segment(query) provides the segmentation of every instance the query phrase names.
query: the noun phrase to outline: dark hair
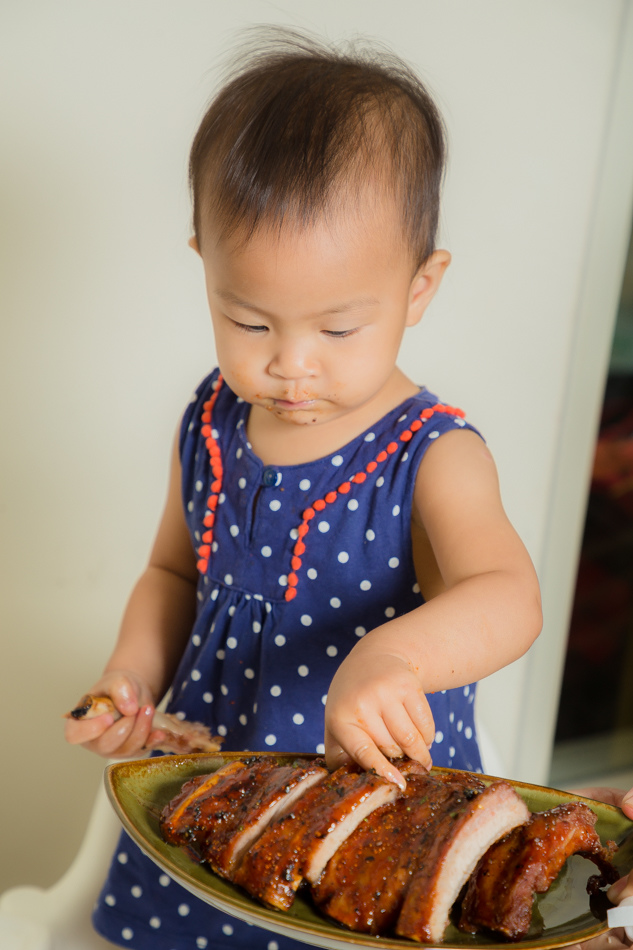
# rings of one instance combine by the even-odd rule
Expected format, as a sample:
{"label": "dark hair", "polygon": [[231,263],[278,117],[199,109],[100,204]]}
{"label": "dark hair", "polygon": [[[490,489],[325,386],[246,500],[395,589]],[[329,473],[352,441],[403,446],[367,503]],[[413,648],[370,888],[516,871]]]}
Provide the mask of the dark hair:
{"label": "dark hair", "polygon": [[366,181],[374,180],[400,203],[404,234],[418,266],[434,251],[445,154],[445,137],[441,116],[421,81],[405,62],[384,48],[357,43],[344,49],[327,45],[308,35],[284,28],[258,29],[247,49],[243,47],[235,68],[206,112],[195,137],[190,154],[189,176],[193,202],[193,230],[200,244],[203,216],[209,214],[222,235],[238,230],[248,237],[261,225],[278,227],[287,220],[306,226],[337,205],[344,189],[354,188],[359,196]]}

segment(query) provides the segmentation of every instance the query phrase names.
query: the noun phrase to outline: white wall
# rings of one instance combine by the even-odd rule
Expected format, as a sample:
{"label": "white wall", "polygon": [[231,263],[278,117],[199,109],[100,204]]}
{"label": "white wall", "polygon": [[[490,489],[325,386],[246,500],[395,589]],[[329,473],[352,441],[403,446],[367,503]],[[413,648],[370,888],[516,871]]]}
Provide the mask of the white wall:
{"label": "white wall", "polygon": [[533,656],[483,684],[481,709],[513,775],[542,782],[546,777],[568,607],[599,399],[630,219],[633,143],[621,116],[633,115],[632,84],[621,79],[627,0],[523,0],[405,0],[235,1],[5,0],[0,9],[1,473],[0,525],[2,762],[0,891],[13,883],[49,884],[64,870],[77,846],[104,763],[63,743],[60,716],[93,680],[111,648],[125,598],[146,557],[164,494],[169,443],[189,390],[214,361],[198,263],[187,247],[189,216],[185,169],[188,145],[213,87],[215,63],[242,25],[274,21],[305,27],[339,38],[359,32],[386,40],[420,69],[438,98],[450,130],[451,156],[446,192],[442,240],[455,257],[439,299],[409,339],[402,362],[405,371],[461,406],[486,435],[498,461],[507,508],[531,551],[545,587],[546,629]]}

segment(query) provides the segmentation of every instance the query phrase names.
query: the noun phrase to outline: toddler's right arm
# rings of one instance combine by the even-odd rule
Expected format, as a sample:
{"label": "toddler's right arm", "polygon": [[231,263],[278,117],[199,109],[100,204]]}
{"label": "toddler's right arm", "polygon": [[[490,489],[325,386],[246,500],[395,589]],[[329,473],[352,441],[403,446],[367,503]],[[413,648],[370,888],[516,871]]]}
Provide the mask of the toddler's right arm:
{"label": "toddler's right arm", "polygon": [[[66,719],[65,735],[68,742],[81,745],[105,757],[136,755],[143,747],[152,733],[151,725],[154,708],[168,687],[189,635],[195,614],[195,595],[197,576],[195,557],[184,517],[180,489],[181,473],[177,441],[173,451],[168,496],[148,565],[133,590],[124,615],[117,643],[101,677],[89,691],[93,695],[109,695],[123,717],[115,722],[109,713],[87,720]],[[151,737],[159,738],[155,731]]]}

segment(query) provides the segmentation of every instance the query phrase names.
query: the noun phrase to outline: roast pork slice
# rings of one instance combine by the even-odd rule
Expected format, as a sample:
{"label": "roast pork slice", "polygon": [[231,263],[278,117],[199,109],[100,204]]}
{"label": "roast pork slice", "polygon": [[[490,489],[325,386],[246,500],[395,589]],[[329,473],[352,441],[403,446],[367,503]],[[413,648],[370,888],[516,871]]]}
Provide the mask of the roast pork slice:
{"label": "roast pork slice", "polygon": [[485,785],[473,775],[454,777],[448,772],[424,773],[408,777],[405,794],[393,803],[378,808],[358,826],[331,858],[318,882],[312,888],[313,899],[319,908],[338,922],[354,930],[377,935],[387,933],[395,924],[408,887],[421,856],[428,850],[435,835],[438,823],[446,813],[452,813],[484,790]]}
{"label": "roast pork slice", "polygon": [[610,862],[613,843],[604,848],[595,830],[596,814],[586,805],[577,801],[557,806],[547,811],[533,814],[528,823],[514,829],[484,855],[470,881],[462,907],[460,928],[470,932],[490,930],[512,939],[520,939],[528,934],[535,894],[546,892],[559,873],[568,857],[577,852],[598,864],[601,874],[590,879],[588,890],[615,881],[619,875]]}
{"label": "roast pork slice", "polygon": [[466,797],[451,810],[442,809],[442,814],[434,824],[433,835],[428,837],[426,849],[418,855],[418,865],[406,894],[396,927],[397,934],[421,942],[437,943],[442,941],[452,906],[480,859],[492,844],[516,826],[527,821],[530,814],[524,802],[507,782],[497,781],[470,800]]}
{"label": "roast pork slice", "polygon": [[330,858],[363,819],[377,808],[394,800],[400,793],[398,787],[384,780],[374,773],[362,771],[352,765],[346,765],[330,774],[328,778],[306,792],[289,812],[271,821],[264,832],[246,854],[236,871],[233,880],[258,899],[277,909],[288,909],[293,902],[296,891],[304,878],[315,883]]}
{"label": "roast pork slice", "polygon": [[236,760],[212,773],[198,776],[184,783],[179,793],[162,810],[159,822],[162,835],[168,843],[183,846],[195,854],[198,837],[204,831],[204,823],[199,806],[206,798],[212,797],[216,787],[224,788],[233,781],[233,775],[246,769],[246,762]]}
{"label": "roast pork slice", "polygon": [[259,836],[273,818],[292,807],[300,796],[317,783],[325,779],[329,774],[321,760],[310,761],[299,759],[287,765],[281,765],[272,757],[248,759],[230,764],[210,776],[195,779],[184,786],[182,794],[171,803],[163,813],[161,825],[165,838],[173,843],[186,844],[190,852],[194,852],[198,860],[204,860],[219,874],[230,879],[236,866],[246,851]]}

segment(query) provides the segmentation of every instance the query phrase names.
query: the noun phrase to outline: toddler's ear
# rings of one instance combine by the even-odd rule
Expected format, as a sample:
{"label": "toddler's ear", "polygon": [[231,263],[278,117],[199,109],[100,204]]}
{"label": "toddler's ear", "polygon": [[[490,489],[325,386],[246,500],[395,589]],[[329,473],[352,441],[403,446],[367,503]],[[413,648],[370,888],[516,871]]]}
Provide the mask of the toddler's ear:
{"label": "toddler's ear", "polygon": [[197,237],[194,235],[189,239],[188,244],[196,253],[200,255],[200,250]]}
{"label": "toddler's ear", "polygon": [[408,314],[406,324],[408,326],[413,326],[419,322],[438,289],[440,285],[445,272],[451,261],[451,254],[445,250],[436,250],[419,269],[414,276],[410,285]]}

